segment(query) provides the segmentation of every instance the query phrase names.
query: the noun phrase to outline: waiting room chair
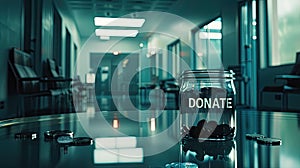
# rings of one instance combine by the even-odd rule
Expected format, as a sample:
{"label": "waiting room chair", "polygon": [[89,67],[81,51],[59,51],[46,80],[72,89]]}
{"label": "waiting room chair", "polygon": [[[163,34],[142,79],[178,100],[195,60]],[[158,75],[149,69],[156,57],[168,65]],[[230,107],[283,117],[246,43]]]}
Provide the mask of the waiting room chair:
{"label": "waiting room chair", "polygon": [[[31,55],[27,53],[16,48],[13,48],[10,53],[9,59],[8,61],[12,76],[10,75],[8,76],[13,82],[12,86],[9,85],[13,93],[17,95],[18,103],[17,111],[18,117],[22,117],[28,115],[35,115],[33,114],[27,114],[25,110],[25,103],[25,99],[30,99],[29,103],[33,104],[33,108],[32,110],[36,111],[40,110],[41,97],[48,97],[50,104],[54,95],[55,89],[48,89],[48,80],[38,76],[36,72],[35,72],[33,68],[32,59]],[[27,108],[30,104],[26,104]]]}
{"label": "waiting room chair", "polygon": [[47,59],[46,68],[46,77],[54,81],[52,87],[57,88],[66,89],[64,90],[69,92],[68,88],[69,89],[70,88],[72,79],[70,78],[65,78],[60,72],[59,68],[56,64],[55,60],[51,59]]}
{"label": "waiting room chair", "polygon": [[281,96],[281,110],[284,111],[288,110],[288,94],[300,94],[300,52],[297,52],[296,55],[296,61],[290,74],[284,75],[276,75],[275,78],[275,82],[278,80],[283,80],[287,82],[283,85],[279,86],[265,86],[260,93],[260,105],[262,105],[263,98],[263,94],[264,92],[268,92],[279,93]]}
{"label": "waiting room chair", "polygon": [[156,88],[156,85],[154,84],[145,84],[138,89],[140,89],[140,93],[141,103],[143,105],[148,105],[150,102],[148,98],[149,98],[149,95],[150,91]]}
{"label": "waiting room chair", "polygon": [[73,80],[71,86],[72,84],[72,89],[73,101],[74,107],[76,110],[77,111],[84,111],[85,108],[84,103],[85,105],[88,101],[88,99],[90,96],[89,92],[90,92],[89,88],[82,82],[79,75],[76,75]]}
{"label": "waiting room chair", "polygon": [[[178,105],[179,99],[179,92],[180,88],[178,83],[177,82],[174,78],[170,78],[172,79],[161,80],[159,86],[160,84],[160,90],[161,88],[164,92],[165,93],[167,102],[168,102],[168,98],[171,99],[169,98],[173,99],[174,103],[174,107],[172,108],[176,109],[179,109],[179,103]],[[170,97],[172,95],[175,97]]]}
{"label": "waiting room chair", "polygon": [[[234,72],[234,84],[237,91],[236,98],[236,103],[237,107],[248,108],[249,108],[249,104],[247,102],[247,98],[245,97],[246,95],[242,93],[247,93],[247,87],[246,87],[249,81],[249,77],[243,74],[244,70],[245,67],[244,67],[240,65],[229,65],[227,69],[229,72],[230,70]],[[244,95],[244,97],[241,96]]]}
{"label": "waiting room chair", "polygon": [[178,98],[179,92],[179,85],[176,81],[175,79],[167,79],[165,80],[161,80],[160,83],[160,88],[166,93],[174,94],[176,98],[177,96]]}
{"label": "waiting room chair", "polygon": [[49,81],[51,81],[51,85],[48,87],[58,90],[61,94],[61,96],[57,103],[59,105],[57,110],[65,111],[66,112],[72,109],[73,104],[72,103],[72,89],[71,85],[72,79],[70,78],[65,78],[61,73],[54,59],[47,59],[46,66],[46,76]]}

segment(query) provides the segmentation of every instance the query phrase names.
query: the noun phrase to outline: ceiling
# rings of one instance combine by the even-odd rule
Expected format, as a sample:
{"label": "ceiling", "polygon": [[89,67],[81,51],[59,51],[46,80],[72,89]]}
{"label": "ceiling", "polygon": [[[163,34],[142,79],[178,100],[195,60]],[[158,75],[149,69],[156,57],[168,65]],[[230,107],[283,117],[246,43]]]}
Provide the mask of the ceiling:
{"label": "ceiling", "polygon": [[167,12],[175,6],[178,2],[183,0],[66,0],[68,8],[72,11],[75,21],[78,27],[81,38],[86,38],[90,36],[94,32],[96,27],[94,25],[93,19],[95,16],[118,17],[125,16],[123,15],[128,15],[132,17],[136,17],[134,12],[149,11],[156,11]]}

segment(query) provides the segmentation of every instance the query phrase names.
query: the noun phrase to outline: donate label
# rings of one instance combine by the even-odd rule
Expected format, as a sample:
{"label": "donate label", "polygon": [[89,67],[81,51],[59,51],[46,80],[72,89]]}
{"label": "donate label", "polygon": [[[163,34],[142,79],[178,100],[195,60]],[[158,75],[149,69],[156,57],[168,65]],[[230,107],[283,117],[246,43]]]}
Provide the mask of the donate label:
{"label": "donate label", "polygon": [[188,104],[189,108],[195,108],[193,107],[202,108],[233,108],[232,105],[232,98],[195,98],[189,98],[189,102]]}

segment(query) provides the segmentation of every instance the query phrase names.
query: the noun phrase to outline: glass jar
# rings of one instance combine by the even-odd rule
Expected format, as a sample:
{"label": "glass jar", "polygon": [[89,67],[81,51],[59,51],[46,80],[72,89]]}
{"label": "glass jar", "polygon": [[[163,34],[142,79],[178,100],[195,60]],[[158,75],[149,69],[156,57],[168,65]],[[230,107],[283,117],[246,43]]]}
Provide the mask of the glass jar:
{"label": "glass jar", "polygon": [[221,140],[230,140],[234,139],[236,133],[235,106],[235,95],[236,93],[233,81],[234,79],[232,71],[214,70],[190,70],[185,72],[181,75],[180,100],[180,114],[181,118],[180,120],[181,130],[185,130],[185,135],[191,138],[202,140],[220,141]]}

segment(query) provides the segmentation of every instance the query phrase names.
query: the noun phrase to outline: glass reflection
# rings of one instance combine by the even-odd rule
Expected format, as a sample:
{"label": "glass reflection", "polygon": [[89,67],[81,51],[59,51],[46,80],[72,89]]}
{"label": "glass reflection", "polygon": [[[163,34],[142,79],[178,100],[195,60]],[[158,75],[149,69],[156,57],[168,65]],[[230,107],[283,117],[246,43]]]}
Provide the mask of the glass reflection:
{"label": "glass reflection", "polygon": [[115,127],[115,129],[119,128],[119,120],[117,119],[113,119],[112,125],[114,129]]}
{"label": "glass reflection", "polygon": [[103,137],[99,138],[95,138],[95,148],[98,149],[105,149],[122,148],[135,148],[137,145],[137,141],[136,137]]}
{"label": "glass reflection", "polygon": [[150,121],[150,129],[153,133],[156,129],[156,125],[155,118],[151,118]]}
{"label": "glass reflection", "polygon": [[137,142],[136,137],[107,137],[105,138],[96,138],[95,141],[95,148],[93,153],[94,159],[94,164],[103,164],[122,163],[142,163],[144,159],[143,148],[137,148]]}
{"label": "glass reflection", "polygon": [[[153,113],[147,113],[139,115],[148,121],[138,123],[130,120],[118,115],[117,118],[123,126],[117,129],[112,128],[112,122],[114,118],[114,114],[109,112],[103,113],[101,121],[98,111],[93,117],[85,113],[73,114],[48,116],[11,120],[11,125],[3,122],[0,128],[0,146],[3,150],[0,153],[1,162],[0,167],[108,167],[147,167],[151,166],[162,167],[167,164],[174,162],[179,162],[178,156],[180,152],[175,133],[179,134],[178,130],[179,124],[172,126],[178,115],[178,111],[164,111],[159,117],[155,118],[156,129],[155,132],[151,132],[150,123]],[[280,167],[295,167],[300,164],[300,155],[298,137],[300,137],[299,120],[299,114],[295,113],[265,112],[259,112],[251,110],[238,111],[236,141],[224,141],[215,143],[209,142],[200,143],[189,139],[183,143],[184,154],[183,161],[192,162],[197,164],[201,167]],[[72,146],[68,147],[67,153],[55,140],[50,142],[44,140],[43,133],[48,130],[61,130],[68,129],[73,131],[76,137],[89,136],[94,135],[86,131],[83,126],[84,122],[90,129],[94,129],[98,133],[94,136],[103,139],[94,139],[95,146],[88,146],[84,147]],[[258,133],[269,137],[282,138],[282,146],[270,146],[258,144],[255,140],[247,140],[245,136],[248,133]],[[15,134],[21,132],[37,132],[37,138],[34,140],[15,139]],[[107,157],[109,152],[112,157],[102,161],[96,159],[99,157]],[[111,163],[115,159],[119,163],[126,163],[115,166]],[[125,134],[117,133],[119,131]]]}

